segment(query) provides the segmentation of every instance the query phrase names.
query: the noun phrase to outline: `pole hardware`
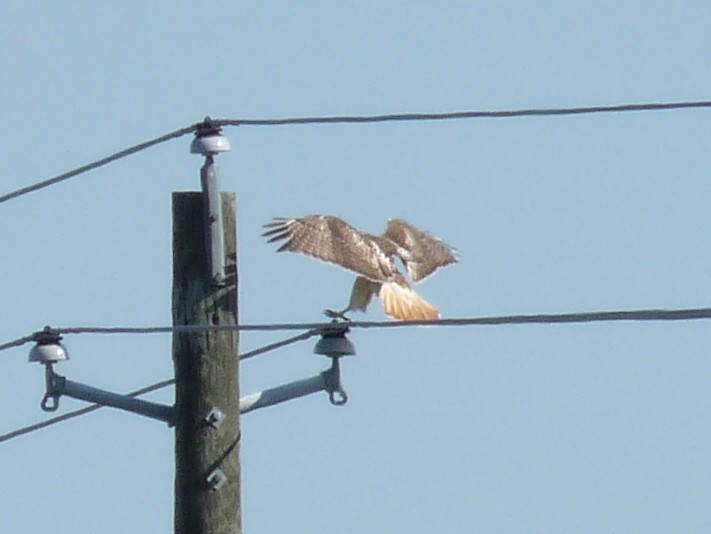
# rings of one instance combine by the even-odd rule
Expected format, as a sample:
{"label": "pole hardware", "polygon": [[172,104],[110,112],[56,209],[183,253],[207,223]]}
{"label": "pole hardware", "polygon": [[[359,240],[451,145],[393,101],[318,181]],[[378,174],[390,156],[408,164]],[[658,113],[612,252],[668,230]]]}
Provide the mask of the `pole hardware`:
{"label": "pole hardware", "polygon": [[239,402],[239,410],[241,414],[264,408],[323,391],[328,393],[330,402],[336,406],[342,406],[347,402],[348,397],[342,385],[340,361],[341,357],[355,354],[355,347],[345,335],[348,330],[347,324],[334,321],[321,329],[321,338],[316,344],[313,352],[331,357],[331,367],[317,375],[278,386],[242,397]]}
{"label": "pole hardware", "polygon": [[222,135],[222,128],[208,116],[201,122],[197,126],[195,136],[191,144],[190,149],[191,153],[201,154],[205,156],[214,155],[221,152],[226,152],[231,150],[230,142]]}
{"label": "pole hardware", "polygon": [[348,396],[342,385],[340,367],[340,357],[332,357],[332,367],[324,373],[325,388],[329,395],[329,400],[333,406],[341,406],[347,403],[348,399]]}
{"label": "pole hardware", "polygon": [[45,384],[46,392],[40,404],[43,411],[52,412],[58,409],[60,396],[65,396],[105,406],[109,406],[163,421],[172,427],[174,414],[174,407],[154,403],[115,393],[77,382],[72,381],[54,372],[53,364],[69,359],[67,349],[61,342],[61,337],[56,331],[47,326],[43,331],[35,333],[33,337],[36,341],[36,345],[30,350],[29,361],[43,364],[45,368]]}
{"label": "pole hardware", "polygon": [[224,484],[228,482],[228,478],[220,468],[216,468],[208,475],[206,480],[208,487],[211,491],[218,491]]}
{"label": "pole hardware", "polygon": [[69,354],[65,346],[61,343],[62,337],[59,332],[53,329],[48,325],[42,330],[34,333],[32,337],[36,344],[30,351],[28,361],[39,363],[45,366],[45,372],[46,392],[40,404],[43,411],[50,412],[56,411],[59,407],[59,397],[62,395],[57,390],[54,377],[56,376],[53,371],[53,365],[69,359]]}
{"label": "pole hardware", "polygon": [[340,361],[341,357],[356,355],[355,347],[346,335],[349,330],[347,323],[337,321],[334,319],[330,324],[322,328],[321,333],[321,337],[316,344],[314,348],[314,353],[327,356],[332,359],[331,368],[323,373],[325,385],[325,390],[328,391],[330,403],[336,406],[341,406],[347,403],[348,396],[342,384]]}
{"label": "pole hardware", "polygon": [[226,416],[222,410],[218,407],[213,407],[204,419],[206,425],[214,429],[216,429],[220,427],[224,421]]}
{"label": "pole hardware", "polygon": [[199,154],[205,156],[205,162],[200,171],[204,210],[204,223],[208,264],[208,278],[216,285],[225,285],[224,244],[222,209],[219,174],[215,161],[215,155],[221,152],[231,151],[230,143],[222,134],[220,126],[213,122],[210,117],[206,117],[198,126],[190,148],[191,153]]}
{"label": "pole hardware", "polygon": [[37,344],[30,350],[28,361],[33,362],[37,362],[45,365],[49,365],[68,360],[69,356],[68,352],[65,346],[61,343],[62,337],[59,332],[53,329],[49,326],[45,326],[44,330],[33,333],[32,338]]}

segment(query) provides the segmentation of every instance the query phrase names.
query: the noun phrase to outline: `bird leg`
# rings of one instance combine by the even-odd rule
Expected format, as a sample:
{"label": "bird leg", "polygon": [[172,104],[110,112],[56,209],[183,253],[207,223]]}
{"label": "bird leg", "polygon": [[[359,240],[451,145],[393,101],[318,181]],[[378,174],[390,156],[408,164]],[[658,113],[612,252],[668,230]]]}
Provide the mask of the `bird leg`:
{"label": "bird leg", "polygon": [[381,287],[381,283],[366,278],[358,275],[353,285],[348,306],[344,309],[340,311],[330,310],[324,310],[324,314],[328,317],[334,319],[339,319],[350,322],[350,318],[345,314],[352,311],[360,311],[365,312],[369,304],[372,299],[373,295],[377,294]]}

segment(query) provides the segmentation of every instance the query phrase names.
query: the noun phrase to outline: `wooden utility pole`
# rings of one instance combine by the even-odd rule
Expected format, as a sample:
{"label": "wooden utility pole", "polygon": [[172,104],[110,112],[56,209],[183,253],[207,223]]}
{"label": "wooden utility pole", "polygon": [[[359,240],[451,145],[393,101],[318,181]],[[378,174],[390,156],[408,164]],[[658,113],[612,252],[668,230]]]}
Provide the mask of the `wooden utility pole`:
{"label": "wooden utility pole", "polygon": [[[173,334],[173,350],[176,384],[175,427],[176,436],[175,515],[175,534],[241,534],[240,475],[239,450],[240,445],[238,351],[238,333],[234,331],[197,331]],[[209,274],[205,221],[205,201],[203,193],[173,193],[173,325],[236,325],[238,321],[237,288],[238,284],[237,263],[235,193],[221,193],[224,242],[224,280],[217,283]]]}

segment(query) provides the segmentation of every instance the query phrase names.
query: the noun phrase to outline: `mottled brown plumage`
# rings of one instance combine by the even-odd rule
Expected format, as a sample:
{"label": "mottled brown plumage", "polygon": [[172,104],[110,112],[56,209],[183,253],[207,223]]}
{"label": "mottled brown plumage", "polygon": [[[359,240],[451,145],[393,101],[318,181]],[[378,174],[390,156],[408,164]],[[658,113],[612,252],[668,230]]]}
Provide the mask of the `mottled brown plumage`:
{"label": "mottled brown plumage", "polygon": [[357,274],[348,307],[340,312],[326,311],[330,316],[344,317],[347,312],[354,310],[365,311],[373,296],[377,294],[383,303],[386,314],[398,320],[418,320],[439,319],[439,311],[416,293],[395,265],[395,258],[399,257],[403,262],[412,281],[419,282],[432,274],[439,268],[458,261],[454,249],[430,234],[399,219],[390,219],[384,233],[380,236],[361,232],[340,218],[326,215],[310,215],[299,218],[276,218],[264,225],[266,229],[262,235],[268,238],[268,242],[283,242],[276,251],[299,252],[342,267]]}

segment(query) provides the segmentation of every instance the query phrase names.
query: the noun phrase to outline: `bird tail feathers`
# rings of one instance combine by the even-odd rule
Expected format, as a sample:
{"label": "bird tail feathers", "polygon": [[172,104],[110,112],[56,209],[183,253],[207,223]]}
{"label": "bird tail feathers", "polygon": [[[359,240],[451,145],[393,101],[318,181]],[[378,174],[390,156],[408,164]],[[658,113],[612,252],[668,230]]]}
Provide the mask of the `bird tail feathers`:
{"label": "bird tail feathers", "polygon": [[391,317],[398,320],[436,320],[440,318],[440,314],[439,310],[416,293],[411,287],[392,281],[382,284],[379,293],[386,314]]}

